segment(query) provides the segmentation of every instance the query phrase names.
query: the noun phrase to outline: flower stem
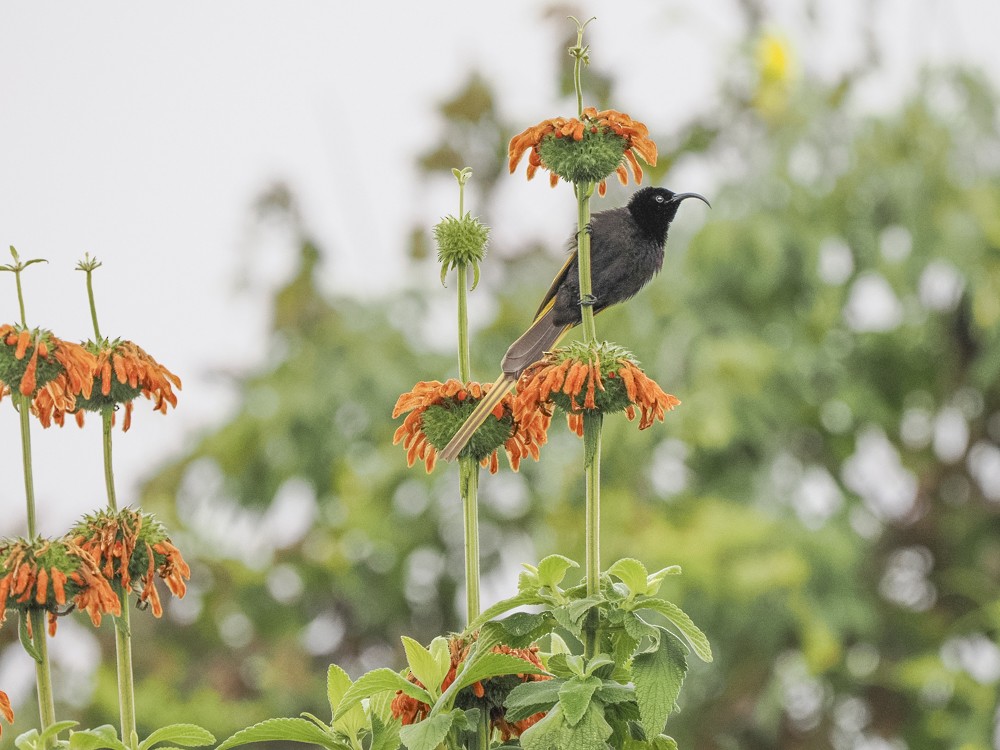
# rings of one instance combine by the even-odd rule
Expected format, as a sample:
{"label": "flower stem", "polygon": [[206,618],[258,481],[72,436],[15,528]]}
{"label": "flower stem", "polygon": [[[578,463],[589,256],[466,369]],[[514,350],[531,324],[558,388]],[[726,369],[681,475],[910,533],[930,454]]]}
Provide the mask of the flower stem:
{"label": "flower stem", "polygon": [[[585,565],[586,587],[588,598],[599,594],[600,559],[600,456],[603,419],[599,413],[595,415],[585,413],[583,418],[585,453],[584,465],[586,498],[585,515]],[[593,294],[590,249],[590,199],[594,191],[594,182],[574,183],[578,206],[577,251],[581,313],[581,325],[585,342],[594,348],[598,344],[593,306],[595,300]],[[574,83],[576,91],[579,117],[583,116],[582,66],[589,63],[589,48],[583,45],[584,30],[593,18],[582,24],[574,18],[577,25],[577,44],[569,50],[574,59]],[[596,607],[590,611],[584,627],[584,648],[587,659],[595,656],[599,648],[599,617]]]}
{"label": "flower stem", "polygon": [[16,392],[14,398],[20,418],[22,457],[25,493],[27,521],[27,529],[28,537],[31,541],[37,536],[35,500],[33,484],[32,455],[30,429],[30,410],[31,398]]}
{"label": "flower stem", "polygon": [[104,470],[108,508],[113,512],[118,511],[114,480],[112,454],[112,433],[113,407],[105,407],[102,411],[103,445]]}
{"label": "flower stem", "polygon": [[130,748],[137,749],[138,741],[136,726],[136,720],[130,627],[130,614],[128,606],[128,591],[123,591],[121,595],[121,615],[115,621],[116,647],[116,660],[118,685],[121,731],[121,739]]}
{"label": "flower stem", "polygon": [[92,269],[86,270],[86,279],[88,298],[95,335],[95,341],[99,343],[102,339],[99,327],[92,281]]}
{"label": "flower stem", "polygon": [[[33,608],[29,611],[33,645],[35,654],[36,684],[39,706],[40,727],[43,731],[55,722],[54,695],[47,646],[47,635],[44,610]],[[30,540],[37,538],[37,530],[33,481],[30,429],[30,397],[16,392],[13,397],[20,415],[21,442],[27,518],[27,533]],[[52,742],[47,742],[46,747],[50,746]]]}
{"label": "flower stem", "polygon": [[[35,666],[36,672],[36,682],[39,706],[40,727],[42,732],[55,723],[55,717],[54,698],[49,657],[47,646],[47,634],[45,620],[45,610],[33,608],[29,612],[33,645],[37,655]],[[45,747],[52,747],[51,737],[46,743]]]}
{"label": "flower stem", "polygon": [[475,619],[480,614],[480,582],[478,516],[478,481],[479,465],[472,456],[464,456],[459,459],[460,481],[460,491],[462,496],[464,525],[467,623]]}
{"label": "flower stem", "polygon": [[[460,479],[460,491],[463,505],[467,623],[473,620],[480,614],[480,581],[478,515],[478,464],[473,457],[461,457],[459,461]],[[458,353],[459,379],[463,384],[471,381],[471,360],[468,321],[468,265],[460,262],[457,266],[458,308]],[[471,174],[471,169],[453,170],[459,185],[459,219],[464,218],[464,186]]]}
{"label": "flower stem", "polygon": [[590,199],[593,193],[594,187],[593,183],[577,183],[574,187],[578,202],[577,252],[581,301],[582,328],[585,342],[596,345],[597,339],[592,300],[592,282],[590,248],[590,235],[588,227],[590,222]]}

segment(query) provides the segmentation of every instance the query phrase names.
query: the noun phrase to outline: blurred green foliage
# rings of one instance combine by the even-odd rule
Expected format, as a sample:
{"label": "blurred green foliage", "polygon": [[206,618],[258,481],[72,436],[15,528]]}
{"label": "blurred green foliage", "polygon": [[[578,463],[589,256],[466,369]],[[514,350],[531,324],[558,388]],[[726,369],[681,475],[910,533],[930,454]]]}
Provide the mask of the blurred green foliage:
{"label": "blurred green foliage", "polygon": [[[924,75],[914,96],[896,113],[860,117],[852,114],[853,77],[834,83],[776,76],[740,87],[727,81],[720,111],[654,135],[661,144],[679,144],[649,176],[658,183],[692,159],[710,170],[716,189],[688,184],[671,187],[706,192],[715,207],[696,234],[683,233],[698,220],[690,210],[676,222],[664,273],[632,303],[601,315],[598,332],[635,351],[647,371],[684,404],[643,434],[622,418],[606,420],[603,559],[635,556],[654,568],[680,563],[685,575],[664,582],[664,595],[682,605],[711,638],[717,661],[693,665],[670,731],[687,749],[851,748],[881,737],[893,747],[996,748],[1000,675],[1000,172],[997,93],[970,71],[937,71]],[[193,565],[192,590],[176,617],[154,624],[138,617],[136,660],[140,722],[192,721],[222,736],[262,718],[323,709],[326,666],[333,660],[353,673],[402,662],[399,634],[423,641],[460,624],[462,526],[455,469],[442,464],[428,477],[392,445],[392,405],[416,381],[454,376],[454,358],[428,333],[431,312],[442,296],[424,227],[411,234],[413,289],[376,303],[321,294],[315,279],[322,254],[285,200],[275,202],[298,241],[299,272],[275,297],[269,361],[240,380],[238,412],[149,482],[142,505],[173,521],[178,542]],[[556,422],[540,463],[481,479],[485,591],[496,599],[514,592],[512,566],[554,552],[583,556],[581,445]],[[525,125],[502,121],[488,79],[473,74],[465,88],[441,107],[442,140],[419,159],[430,180],[456,166],[473,166],[484,220],[503,173],[506,140]],[[484,264],[481,294],[496,293],[497,317],[476,335],[474,370],[490,381],[502,352],[532,314],[523,304],[545,292],[539,280],[559,267],[556,251],[535,246],[496,248]],[[110,658],[102,668],[91,714],[96,725],[116,714]],[[269,510],[279,505],[313,517],[301,535],[286,539]],[[614,79],[594,73],[601,105],[613,102]]]}

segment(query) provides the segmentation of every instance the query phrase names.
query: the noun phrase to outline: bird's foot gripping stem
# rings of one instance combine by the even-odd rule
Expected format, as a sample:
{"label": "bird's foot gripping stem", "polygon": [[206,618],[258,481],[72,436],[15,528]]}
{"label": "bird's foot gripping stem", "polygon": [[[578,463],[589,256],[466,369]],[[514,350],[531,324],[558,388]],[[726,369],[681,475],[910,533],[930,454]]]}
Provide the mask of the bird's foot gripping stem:
{"label": "bird's foot gripping stem", "polygon": [[596,304],[598,300],[596,296],[592,294],[587,294],[581,296],[579,303],[581,306],[592,307]]}

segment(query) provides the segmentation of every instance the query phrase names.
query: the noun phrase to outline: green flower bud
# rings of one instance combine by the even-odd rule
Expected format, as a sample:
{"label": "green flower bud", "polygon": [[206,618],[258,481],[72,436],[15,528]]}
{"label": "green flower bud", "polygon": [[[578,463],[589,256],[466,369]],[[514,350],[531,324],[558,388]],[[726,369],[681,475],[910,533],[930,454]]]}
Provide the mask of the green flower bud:
{"label": "green flower bud", "polygon": [[433,229],[435,239],[438,249],[438,259],[442,263],[441,280],[443,285],[447,272],[451,269],[471,264],[474,271],[473,289],[479,283],[479,263],[484,258],[489,235],[489,227],[467,213],[460,219],[450,216],[443,218]]}

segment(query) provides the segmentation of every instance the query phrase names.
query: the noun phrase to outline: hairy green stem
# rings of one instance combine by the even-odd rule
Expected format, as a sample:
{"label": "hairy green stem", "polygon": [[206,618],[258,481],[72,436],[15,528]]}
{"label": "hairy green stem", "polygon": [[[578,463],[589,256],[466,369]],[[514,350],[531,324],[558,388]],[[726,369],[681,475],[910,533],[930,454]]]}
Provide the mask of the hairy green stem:
{"label": "hairy green stem", "polygon": [[594,187],[593,183],[583,183],[574,186],[578,202],[578,228],[577,235],[579,282],[581,301],[582,328],[585,341],[591,345],[596,344],[597,340],[596,328],[592,302],[592,282],[590,248],[590,233],[588,228],[590,221],[590,201]]}
{"label": "hairy green stem", "polygon": [[104,471],[107,499],[108,497],[108,507],[113,513],[118,510],[113,470],[112,451],[112,435],[113,407],[103,407],[102,412],[103,452]]}
{"label": "hairy green stem", "polygon": [[128,604],[128,591],[123,591],[120,597],[121,607],[121,615],[115,621],[117,675],[121,730],[121,739],[129,747],[135,750],[138,744],[138,738],[136,728],[136,719],[130,627],[130,614]]}
{"label": "hairy green stem", "polygon": [[27,518],[27,532],[29,540],[34,540],[37,534],[35,499],[33,484],[32,455],[30,429],[30,412],[31,398],[16,392],[14,398],[20,419],[22,458]]}
{"label": "hairy green stem", "polygon": [[[40,726],[41,732],[55,723],[55,717],[54,698],[49,657],[47,646],[47,635],[44,609],[32,608],[29,612],[32,634],[32,642],[38,657],[35,664],[36,674],[36,682],[39,706]],[[46,747],[52,747],[52,738],[46,742]]]}
{"label": "hairy green stem", "polygon": [[[32,608],[29,613],[31,628],[31,637],[36,657],[36,684],[39,706],[40,727],[43,731],[55,722],[54,696],[47,645],[47,635],[44,610]],[[21,443],[27,517],[27,531],[29,540],[34,541],[37,537],[37,531],[31,450],[30,425],[30,398],[17,392],[14,397],[20,415]],[[45,746],[51,746],[51,740]]]}
{"label": "hairy green stem", "polygon": [[92,270],[86,270],[86,277],[87,290],[91,315],[95,333],[95,341],[99,343],[102,339],[99,327],[92,281]]}
{"label": "hairy green stem", "polygon": [[[475,619],[480,613],[480,584],[478,498],[478,464],[473,457],[461,457],[459,461],[460,479],[460,490],[463,506],[467,623]],[[464,385],[471,380],[471,360],[468,321],[468,266],[464,262],[457,265],[458,307],[458,351],[459,379]],[[464,218],[464,185],[470,174],[467,170],[455,172],[459,185],[459,218]]]}
{"label": "hairy green stem", "polygon": [[466,600],[467,623],[472,621],[480,614],[480,585],[478,507],[478,483],[479,465],[472,456],[464,456],[459,459],[460,487],[463,505],[465,548]]}

